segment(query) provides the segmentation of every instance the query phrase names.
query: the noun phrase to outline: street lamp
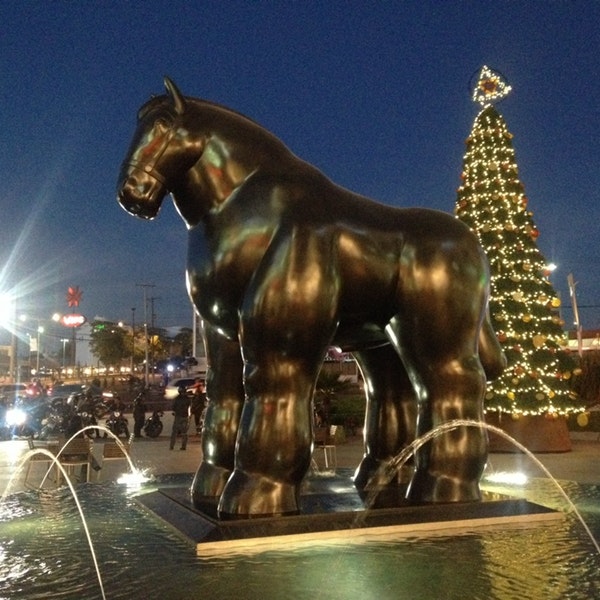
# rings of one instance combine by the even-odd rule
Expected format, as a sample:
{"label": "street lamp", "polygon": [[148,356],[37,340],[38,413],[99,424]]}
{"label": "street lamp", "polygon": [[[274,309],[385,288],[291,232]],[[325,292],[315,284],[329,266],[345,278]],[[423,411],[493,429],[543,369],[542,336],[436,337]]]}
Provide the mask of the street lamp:
{"label": "street lamp", "polygon": [[[37,374],[39,372],[40,354],[40,337],[44,329],[39,323],[40,322],[39,318],[32,319],[37,322],[36,334],[28,333],[29,341],[29,370],[30,374]],[[28,321],[32,320],[30,316],[26,314],[19,314],[18,319],[24,324]],[[35,350],[36,354],[36,364],[35,373],[34,372],[32,364],[32,354]]]}
{"label": "street lamp", "polygon": [[15,329],[16,325],[16,302],[15,297],[8,293],[0,293],[0,325],[11,333],[11,341],[9,361],[9,380],[13,382],[18,380],[16,357],[17,351],[17,337]]}

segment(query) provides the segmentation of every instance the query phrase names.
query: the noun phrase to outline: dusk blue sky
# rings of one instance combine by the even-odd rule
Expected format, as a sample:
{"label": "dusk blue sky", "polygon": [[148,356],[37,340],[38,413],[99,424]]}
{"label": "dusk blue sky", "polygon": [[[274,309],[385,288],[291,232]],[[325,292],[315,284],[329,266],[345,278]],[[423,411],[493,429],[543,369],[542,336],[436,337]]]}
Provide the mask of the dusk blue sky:
{"label": "dusk blue sky", "polygon": [[126,214],[115,201],[116,176],[134,130],[137,110],[151,95],[163,93],[163,75],[169,75],[184,93],[224,104],[255,119],[280,137],[295,154],[317,166],[336,183],[391,205],[429,207],[453,212],[467,138],[479,107],[471,101],[469,81],[484,63],[506,75],[514,90],[498,107],[512,133],[520,175],[540,234],[539,245],[546,258],[559,266],[551,279],[563,297],[563,314],[568,326],[573,322],[566,275],[574,273],[583,328],[600,328],[600,274],[598,242],[600,178],[600,1],[532,1],[262,2],[195,1],[93,2],[4,1],[0,6],[0,222],[0,268],[4,290],[18,284],[22,310],[43,319],[58,311],[66,311],[66,288],[77,285],[84,291],[80,310],[85,316],[130,321],[133,306],[138,320],[143,313],[142,289],[135,284],[155,284],[147,293],[154,298],[155,321],[158,326],[191,325],[191,311],[184,284],[186,230],[169,199],[155,222],[143,222]]}

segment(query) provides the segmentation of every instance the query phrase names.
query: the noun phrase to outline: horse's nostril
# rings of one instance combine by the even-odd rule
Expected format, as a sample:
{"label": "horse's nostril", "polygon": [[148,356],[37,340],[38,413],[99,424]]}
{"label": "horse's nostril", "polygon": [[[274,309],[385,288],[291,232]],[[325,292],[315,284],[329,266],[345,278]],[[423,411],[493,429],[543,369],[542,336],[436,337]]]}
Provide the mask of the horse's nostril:
{"label": "horse's nostril", "polygon": [[131,212],[136,215],[143,215],[146,211],[144,206],[140,203],[132,203],[129,208],[130,212]]}

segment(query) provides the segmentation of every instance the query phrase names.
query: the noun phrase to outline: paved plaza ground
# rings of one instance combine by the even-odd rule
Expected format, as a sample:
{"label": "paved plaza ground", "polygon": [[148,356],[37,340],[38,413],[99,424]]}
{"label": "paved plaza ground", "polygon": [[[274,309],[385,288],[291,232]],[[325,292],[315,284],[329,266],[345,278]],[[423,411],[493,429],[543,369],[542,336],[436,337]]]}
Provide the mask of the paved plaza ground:
{"label": "paved plaza ground", "polygon": [[[154,439],[147,438],[135,439],[131,446],[131,457],[136,467],[156,475],[175,473],[194,473],[201,459],[201,448],[199,435],[190,435],[186,452],[181,450],[178,442],[173,451],[169,451],[169,439],[172,422],[172,415],[166,412],[163,418],[164,428],[161,436]],[[563,453],[542,453],[535,455],[555,478],[589,484],[600,484],[600,441],[598,433],[572,433],[572,451]],[[530,457],[517,453],[490,453],[486,472],[509,471],[521,471],[529,477],[544,477],[544,474]],[[27,440],[0,441],[0,494],[4,491],[20,460],[28,449]],[[336,445],[337,466],[341,468],[353,468],[358,465],[363,453],[362,438],[354,437]],[[92,472],[92,481],[103,481],[116,479],[120,474],[127,471],[127,464],[124,460],[104,464],[101,470]],[[36,487],[44,473],[44,465],[35,465],[25,486],[25,468],[11,485],[11,492],[19,491],[27,487]],[[103,438],[93,443],[93,453],[98,462],[102,463]],[[322,451],[314,455],[318,463],[322,463]]]}

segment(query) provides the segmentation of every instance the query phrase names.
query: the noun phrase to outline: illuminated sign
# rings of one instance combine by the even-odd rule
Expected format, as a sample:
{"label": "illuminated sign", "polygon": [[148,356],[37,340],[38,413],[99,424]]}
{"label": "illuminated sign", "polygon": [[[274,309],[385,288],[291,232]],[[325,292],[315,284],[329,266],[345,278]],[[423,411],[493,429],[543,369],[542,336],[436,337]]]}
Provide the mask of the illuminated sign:
{"label": "illuminated sign", "polygon": [[60,323],[66,327],[78,327],[82,325],[86,322],[86,318],[82,315],[76,314],[64,314],[60,319]]}
{"label": "illuminated sign", "polygon": [[82,292],[77,285],[73,287],[69,287],[66,298],[67,299],[67,303],[69,307],[78,307],[82,297]]}

